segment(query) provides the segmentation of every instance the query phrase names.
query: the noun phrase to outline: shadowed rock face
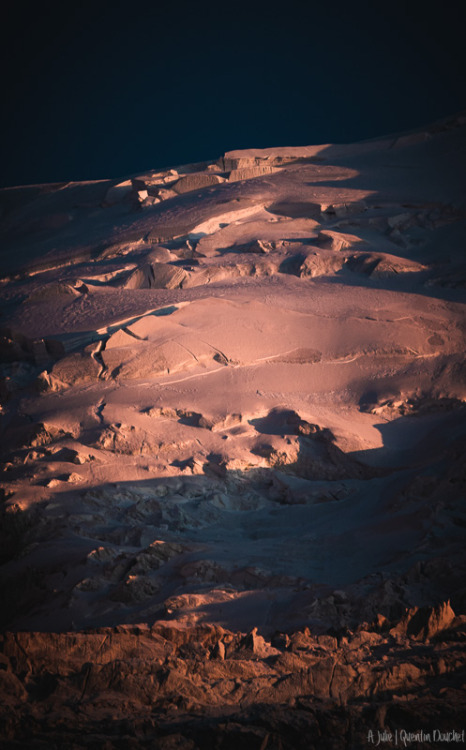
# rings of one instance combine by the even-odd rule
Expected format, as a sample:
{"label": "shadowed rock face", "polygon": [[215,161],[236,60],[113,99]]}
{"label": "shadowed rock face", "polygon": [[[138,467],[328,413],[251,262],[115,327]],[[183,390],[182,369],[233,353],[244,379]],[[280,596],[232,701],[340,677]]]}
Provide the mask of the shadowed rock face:
{"label": "shadowed rock face", "polygon": [[455,616],[449,604],[421,612],[423,621],[429,624],[428,635],[409,636],[420,611],[407,613],[397,624],[380,617],[351,631],[313,637],[307,628],[290,635],[276,632],[269,642],[253,630],[247,635],[235,634],[215,625],[182,629],[165,624],[107,629],[84,633],[6,633],[1,640],[2,682],[5,698],[0,714],[3,738],[25,743],[30,738],[69,746],[85,733],[84,747],[104,736],[108,747],[120,747],[123,738],[138,747],[228,748],[238,741],[251,750],[266,743],[278,748],[347,747],[349,741],[363,744],[369,731],[388,731],[422,721],[424,733],[448,729],[460,720],[466,703],[460,689],[465,676],[457,669],[465,636],[466,618]]}
{"label": "shadowed rock face", "polygon": [[229,152],[216,163],[179,166],[122,180],[1,190],[3,259],[0,388],[0,512],[1,736],[7,747],[85,747],[157,747],[169,749],[367,747],[369,730],[454,730],[464,707],[465,523],[464,204],[464,118],[458,117],[419,134],[352,145]]}

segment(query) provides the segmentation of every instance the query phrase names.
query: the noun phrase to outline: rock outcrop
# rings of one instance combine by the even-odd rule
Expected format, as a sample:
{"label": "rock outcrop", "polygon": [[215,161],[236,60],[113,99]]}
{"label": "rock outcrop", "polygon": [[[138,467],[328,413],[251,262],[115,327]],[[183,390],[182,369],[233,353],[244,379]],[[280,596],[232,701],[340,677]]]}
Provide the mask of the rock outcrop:
{"label": "rock outcrop", "polygon": [[420,644],[408,634],[401,635],[406,621],[414,621],[409,612],[387,632],[378,633],[367,626],[346,634],[313,636],[308,629],[288,635],[276,633],[270,643],[254,629],[248,634],[234,633],[212,624],[183,630],[167,622],[148,626],[123,626],[78,633],[5,633],[0,640],[2,705],[0,709],[0,726],[5,747],[23,746],[34,740],[51,745],[91,747],[96,738],[108,748],[119,748],[123,741],[133,747],[189,748],[228,747],[240,741],[243,748],[273,747],[300,750],[311,748],[343,748],[367,741],[367,731],[386,732],[421,726],[424,732],[460,730],[466,703],[458,666],[466,635],[465,617],[457,619],[447,603],[423,613],[423,620],[436,623],[436,646]]}

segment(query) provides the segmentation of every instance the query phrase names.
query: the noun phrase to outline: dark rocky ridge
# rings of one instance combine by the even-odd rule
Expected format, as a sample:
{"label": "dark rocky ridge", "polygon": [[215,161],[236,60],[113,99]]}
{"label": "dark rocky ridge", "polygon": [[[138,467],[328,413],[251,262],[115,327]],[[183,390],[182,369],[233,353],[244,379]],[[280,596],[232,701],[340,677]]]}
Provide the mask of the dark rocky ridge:
{"label": "dark rocky ridge", "polygon": [[410,610],[396,623],[380,616],[372,624],[362,624],[356,632],[344,631],[314,637],[308,629],[290,634],[277,633],[268,642],[254,630],[247,635],[212,626],[183,629],[167,625],[118,627],[78,633],[4,633],[0,642],[2,704],[0,722],[4,748],[104,747],[109,749],[127,747],[187,750],[224,749],[240,746],[246,749],[307,750],[311,748],[365,748],[369,731],[437,731],[461,730],[466,706],[464,652],[466,637],[466,617],[456,617],[448,602],[437,607]]}

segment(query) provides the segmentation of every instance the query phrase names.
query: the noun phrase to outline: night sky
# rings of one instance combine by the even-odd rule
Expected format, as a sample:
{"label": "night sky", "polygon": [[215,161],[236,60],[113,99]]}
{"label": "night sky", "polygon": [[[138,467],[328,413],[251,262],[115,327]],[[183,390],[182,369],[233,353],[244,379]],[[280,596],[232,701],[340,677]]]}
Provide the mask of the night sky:
{"label": "night sky", "polygon": [[465,109],[466,48],[458,1],[429,4],[415,0],[364,3],[284,0],[278,5],[254,2],[178,3],[169,1],[110,3],[84,0],[78,3],[56,2],[12,3],[3,13],[1,31],[4,112],[2,118],[1,185],[122,177],[139,171],[214,158],[231,149],[354,141],[417,127]]}

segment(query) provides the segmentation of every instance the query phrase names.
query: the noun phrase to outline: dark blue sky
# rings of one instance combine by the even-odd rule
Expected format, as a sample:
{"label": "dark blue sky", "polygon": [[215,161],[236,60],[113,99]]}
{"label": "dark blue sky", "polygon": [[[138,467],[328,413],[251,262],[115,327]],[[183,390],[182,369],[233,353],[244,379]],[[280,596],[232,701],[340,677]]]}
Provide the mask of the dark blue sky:
{"label": "dark blue sky", "polygon": [[360,140],[421,125],[465,109],[465,47],[458,3],[446,2],[435,7],[415,0],[382,3],[304,2],[285,0],[279,5],[259,2],[212,3],[141,2],[104,2],[83,0],[74,7],[64,2],[11,3],[2,20],[1,36],[4,114],[2,122],[1,185],[116,177],[146,169],[214,158],[228,149]]}

